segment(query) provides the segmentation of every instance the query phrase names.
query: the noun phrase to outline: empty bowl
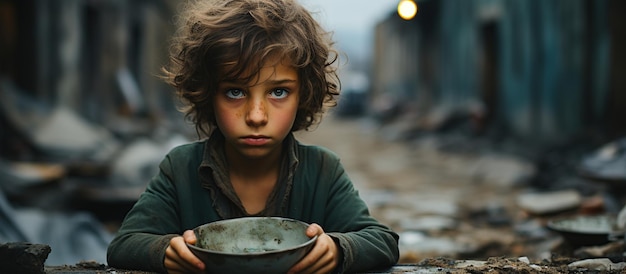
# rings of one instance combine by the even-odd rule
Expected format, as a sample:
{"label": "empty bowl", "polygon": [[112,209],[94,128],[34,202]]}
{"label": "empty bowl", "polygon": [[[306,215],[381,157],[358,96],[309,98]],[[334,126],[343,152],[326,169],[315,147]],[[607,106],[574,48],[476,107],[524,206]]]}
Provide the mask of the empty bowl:
{"label": "empty bowl", "polygon": [[309,252],[318,237],[309,238],[305,232],[309,224],[301,221],[278,217],[246,217],[212,222],[197,227],[193,230],[197,238],[196,245],[187,245],[197,257],[205,263],[207,272],[212,273],[285,273]]}
{"label": "empty bowl", "polygon": [[570,243],[573,247],[588,246],[593,246],[605,244],[609,242],[611,233],[614,231],[615,223],[615,218],[614,216],[602,214],[603,215],[580,215],[550,220],[547,224],[548,228],[561,234],[566,242]]}

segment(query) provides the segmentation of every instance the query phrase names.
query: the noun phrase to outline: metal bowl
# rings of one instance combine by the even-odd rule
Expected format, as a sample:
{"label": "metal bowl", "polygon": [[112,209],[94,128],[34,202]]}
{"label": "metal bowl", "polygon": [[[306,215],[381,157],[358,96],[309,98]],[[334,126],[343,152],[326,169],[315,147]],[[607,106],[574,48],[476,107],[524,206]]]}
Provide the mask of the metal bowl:
{"label": "metal bowl", "polygon": [[277,217],[246,217],[226,220],[209,223],[199,226],[194,229],[197,240],[195,245],[187,244],[191,251],[201,260],[205,263],[207,272],[212,273],[285,273],[296,263],[308,253],[318,237],[309,238],[305,232],[309,224],[296,220]]}
{"label": "metal bowl", "polygon": [[561,234],[566,242],[570,243],[573,247],[588,246],[593,246],[605,244],[610,241],[610,235],[614,232],[615,222],[615,217],[610,215],[581,215],[570,217],[550,220],[547,225],[548,228]]}

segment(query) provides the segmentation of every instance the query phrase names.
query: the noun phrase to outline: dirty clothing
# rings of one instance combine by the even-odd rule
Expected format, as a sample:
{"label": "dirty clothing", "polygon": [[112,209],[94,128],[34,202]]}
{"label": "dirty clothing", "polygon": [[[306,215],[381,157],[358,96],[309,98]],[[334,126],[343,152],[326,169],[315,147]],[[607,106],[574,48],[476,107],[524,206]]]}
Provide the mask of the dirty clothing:
{"label": "dirty clothing", "polygon": [[[171,238],[205,223],[245,216],[249,216],[236,196],[228,178],[227,165],[223,150],[223,137],[219,132],[213,134],[208,141],[196,142],[174,148],[160,164],[160,172],[151,181],[135,205],[129,212],[108,249],[107,259],[110,266],[118,268],[165,272],[164,263],[165,251]],[[321,147],[300,144],[290,133],[284,143],[283,156],[279,180],[267,203],[265,210],[257,215],[286,217],[320,225],[339,245],[342,255],[342,262],[338,269],[343,272],[354,272],[390,266],[396,263],[399,257],[398,244],[398,235],[369,215],[368,207],[359,196],[335,154]]]}

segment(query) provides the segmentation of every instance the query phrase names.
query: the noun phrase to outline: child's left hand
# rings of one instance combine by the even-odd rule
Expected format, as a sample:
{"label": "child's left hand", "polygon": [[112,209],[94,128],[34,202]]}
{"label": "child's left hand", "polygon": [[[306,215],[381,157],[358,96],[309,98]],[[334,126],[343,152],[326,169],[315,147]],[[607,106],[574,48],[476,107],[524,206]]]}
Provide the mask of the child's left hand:
{"label": "child's left hand", "polygon": [[311,224],[306,231],[307,236],[313,238],[316,234],[318,237],[314,246],[308,254],[295,265],[290,270],[288,273],[301,273],[305,274],[312,273],[330,273],[337,267],[339,260],[339,256],[340,256],[338,248],[333,239],[325,233],[321,226],[317,224]]}

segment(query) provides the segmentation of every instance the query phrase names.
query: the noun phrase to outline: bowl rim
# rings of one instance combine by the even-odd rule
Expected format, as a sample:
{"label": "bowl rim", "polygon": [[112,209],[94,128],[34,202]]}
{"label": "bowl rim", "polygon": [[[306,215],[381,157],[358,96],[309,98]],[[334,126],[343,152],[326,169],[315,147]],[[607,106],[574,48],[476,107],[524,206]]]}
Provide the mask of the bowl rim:
{"label": "bowl rim", "polygon": [[611,226],[606,230],[597,230],[581,228],[573,228],[566,226],[561,225],[564,222],[574,222],[585,219],[588,220],[602,220],[610,222],[614,222],[615,216],[608,214],[598,214],[594,215],[578,215],[559,218],[552,219],[548,221],[547,226],[551,230],[563,233],[568,233],[584,235],[595,235],[600,236],[609,235],[613,231]]}
{"label": "bowl rim", "polygon": [[[270,254],[275,254],[293,250],[297,249],[313,244],[317,239],[319,235],[316,235],[307,241],[301,244],[293,246],[288,248],[277,250],[268,251],[260,252],[238,253],[226,252],[217,251],[199,247],[194,244],[185,243],[190,249],[202,252],[220,255],[225,255],[229,256],[242,257],[256,256]],[[310,224],[302,221],[290,218],[282,217],[261,217],[255,216],[253,217],[241,217],[229,219],[225,219],[203,224],[196,227],[192,229],[195,235],[197,229],[203,226],[209,225],[211,224],[226,223],[238,221],[242,221],[242,219],[253,220],[265,219],[280,220],[299,223],[304,224],[307,228]]]}

